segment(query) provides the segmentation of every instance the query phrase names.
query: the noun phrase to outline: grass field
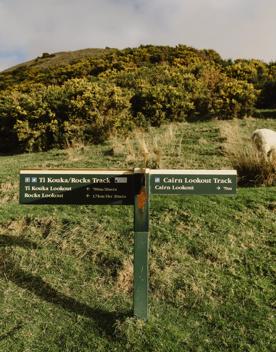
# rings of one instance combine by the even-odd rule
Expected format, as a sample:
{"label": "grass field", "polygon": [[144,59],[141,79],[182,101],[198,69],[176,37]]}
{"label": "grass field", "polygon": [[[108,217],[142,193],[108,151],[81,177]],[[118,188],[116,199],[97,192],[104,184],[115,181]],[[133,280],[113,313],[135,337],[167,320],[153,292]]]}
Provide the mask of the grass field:
{"label": "grass field", "polygon": [[80,143],[66,150],[53,150],[47,153],[26,154],[0,157],[0,352],[27,352],[154,351],[222,352],[270,352],[276,350],[275,291],[276,187],[239,188],[236,197],[202,196],[151,196],[150,269],[150,318],[146,323],[132,318],[133,206],[24,206],[18,204],[18,175],[21,168],[83,167],[96,168],[114,168],[143,166],[145,162],[165,168],[204,168],[211,169],[232,167],[224,151],[227,142],[226,131],[238,129],[245,144],[249,142],[249,136],[256,127],[268,127],[276,129],[276,120],[245,119],[240,121],[184,123],[143,133],[137,132],[127,139],[115,137],[103,146],[85,146]]}

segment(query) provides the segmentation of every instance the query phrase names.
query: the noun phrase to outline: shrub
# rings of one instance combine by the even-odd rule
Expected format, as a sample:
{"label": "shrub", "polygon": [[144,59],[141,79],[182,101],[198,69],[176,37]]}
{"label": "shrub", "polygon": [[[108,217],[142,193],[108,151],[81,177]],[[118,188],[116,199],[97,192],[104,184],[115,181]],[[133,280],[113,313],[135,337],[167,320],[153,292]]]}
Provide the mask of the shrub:
{"label": "shrub", "polygon": [[147,84],[142,84],[136,91],[134,95],[131,99],[132,111],[136,125],[141,126],[159,126],[166,121],[183,121],[195,108],[191,99],[191,95],[180,87],[175,87],[162,84],[157,84],[154,86]]}
{"label": "shrub", "polygon": [[254,108],[258,95],[258,91],[256,91],[253,85],[249,83],[232,79],[226,78],[218,82],[217,90],[212,100],[214,112],[219,118],[226,119],[240,118],[251,115],[254,110]]}
{"label": "shrub", "polygon": [[228,77],[215,67],[208,67],[203,69],[199,76],[198,80],[193,85],[193,99],[195,107],[195,113],[194,117],[226,119],[241,118],[245,116],[251,115],[254,110],[255,103],[258,97],[258,93],[252,84],[234,79]]}
{"label": "shrub", "polygon": [[227,66],[226,72],[230,77],[250,83],[252,83],[257,87],[255,88],[260,88],[267,79],[269,74],[269,70],[268,65],[263,62],[259,60],[253,59],[249,60],[243,59],[238,59],[231,65]]}
{"label": "shrub", "polygon": [[63,122],[62,131],[63,137],[70,141],[76,138],[80,138],[85,141],[93,142],[97,143],[103,141],[111,135],[116,130],[125,131],[131,129],[132,125],[130,114],[130,102],[129,104],[130,95],[127,91],[108,83],[91,83],[85,80],[72,80],[65,83],[62,94],[67,96],[67,104],[63,104],[66,109],[66,114],[63,115]]}
{"label": "shrub", "polygon": [[16,138],[20,146],[21,150],[32,151],[37,151],[46,150],[53,147],[58,146],[70,145],[72,141],[79,140],[92,142],[96,143],[104,140],[117,129],[124,130],[131,129],[132,123],[129,112],[130,111],[129,94],[120,88],[113,85],[96,83],[92,83],[85,79],[74,79],[68,81],[62,86],[50,86],[48,87],[41,85],[39,89],[24,94],[14,90],[8,97],[0,96],[1,136],[5,135],[11,137]]}

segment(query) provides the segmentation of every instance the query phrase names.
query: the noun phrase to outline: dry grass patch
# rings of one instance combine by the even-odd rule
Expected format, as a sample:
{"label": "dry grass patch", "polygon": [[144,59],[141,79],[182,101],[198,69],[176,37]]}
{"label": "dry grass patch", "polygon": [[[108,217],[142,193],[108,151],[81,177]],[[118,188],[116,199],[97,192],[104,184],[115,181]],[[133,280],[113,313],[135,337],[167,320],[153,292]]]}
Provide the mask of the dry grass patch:
{"label": "dry grass patch", "polygon": [[241,145],[241,148],[230,155],[231,160],[233,168],[238,171],[239,179],[239,185],[244,186],[261,186],[263,185],[268,186],[272,186],[276,184],[276,169],[273,162],[269,160],[266,160],[255,151],[253,147],[247,145],[243,150]]}
{"label": "dry grass patch", "polygon": [[7,234],[7,233],[13,235],[21,236],[23,235],[29,230],[30,226],[30,222],[28,218],[24,217],[14,220],[12,220],[6,223],[2,223],[0,226],[0,235]]}
{"label": "dry grass patch", "polygon": [[116,290],[120,292],[127,293],[131,293],[133,290],[133,264],[131,260],[130,259],[126,259],[123,263],[121,270],[118,271],[116,283]]}
{"label": "dry grass patch", "polygon": [[75,141],[77,142],[73,142],[69,145],[68,143],[66,150],[64,151],[67,158],[67,161],[71,162],[75,162],[82,161],[84,157],[84,155],[83,155],[86,148],[85,144],[81,141]]}
{"label": "dry grass patch", "polygon": [[162,168],[170,167],[172,162],[172,156],[177,159],[181,157],[182,149],[182,141],[183,137],[178,137],[179,129],[177,124],[171,124],[166,126],[156,134],[156,129],[151,128],[147,131],[137,129],[123,141],[114,136],[110,141],[112,146],[112,154],[115,156],[124,157],[127,164],[132,166],[133,164],[137,167]]}
{"label": "dry grass patch", "polygon": [[18,192],[19,186],[18,182],[14,183],[10,182],[0,183],[0,204],[5,204],[16,200],[18,196]]}
{"label": "dry grass patch", "polygon": [[237,170],[238,174],[238,182],[240,186],[272,186],[276,184],[276,158],[273,157],[267,160],[261,155],[257,151],[252,144],[250,136],[242,137],[241,131],[238,120],[234,123],[225,122],[220,124],[220,132],[224,141],[223,148],[224,153],[229,159],[233,168]]}

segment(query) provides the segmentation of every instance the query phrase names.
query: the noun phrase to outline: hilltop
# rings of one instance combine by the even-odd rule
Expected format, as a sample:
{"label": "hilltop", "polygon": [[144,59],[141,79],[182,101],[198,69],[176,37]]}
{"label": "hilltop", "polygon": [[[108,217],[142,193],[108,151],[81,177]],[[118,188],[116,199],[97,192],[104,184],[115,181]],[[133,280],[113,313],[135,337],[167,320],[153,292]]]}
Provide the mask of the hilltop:
{"label": "hilltop", "polygon": [[70,65],[75,63],[81,60],[96,56],[100,56],[105,54],[108,52],[115,51],[116,49],[107,48],[103,49],[99,48],[89,48],[85,49],[71,51],[66,51],[51,53],[44,52],[39,56],[33,59],[19,64],[11,67],[3,71],[2,73],[15,73],[15,71],[24,68],[36,68],[40,70],[47,69],[53,67]]}

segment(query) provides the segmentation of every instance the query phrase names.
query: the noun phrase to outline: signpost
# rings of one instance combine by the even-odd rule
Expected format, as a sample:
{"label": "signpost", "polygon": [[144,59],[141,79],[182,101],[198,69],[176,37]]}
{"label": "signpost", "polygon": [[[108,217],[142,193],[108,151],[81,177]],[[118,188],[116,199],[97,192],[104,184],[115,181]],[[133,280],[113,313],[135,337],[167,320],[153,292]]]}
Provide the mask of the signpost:
{"label": "signpost", "polygon": [[165,195],[220,195],[231,196],[236,194],[237,172],[233,170],[160,170],[140,169],[128,170],[70,169],[57,169],[43,170],[20,170],[20,204],[56,204],[103,205],[134,205],[134,289],[133,298],[134,314],[137,318],[145,320],[148,318],[148,260],[149,238],[149,210],[150,194]]}

